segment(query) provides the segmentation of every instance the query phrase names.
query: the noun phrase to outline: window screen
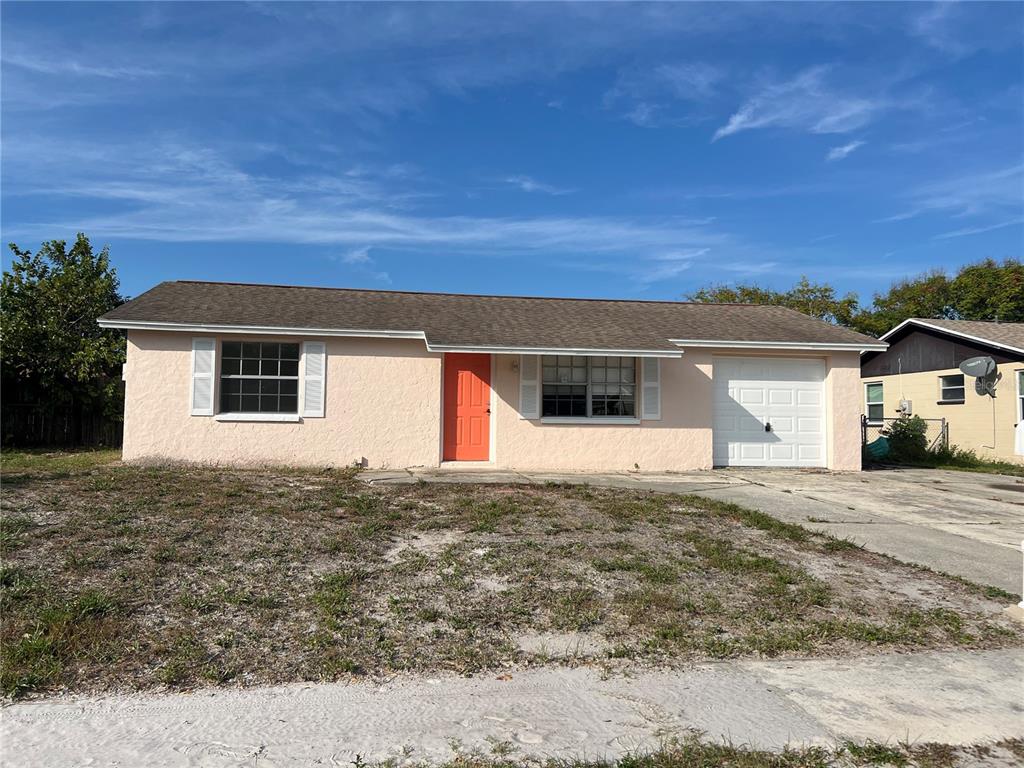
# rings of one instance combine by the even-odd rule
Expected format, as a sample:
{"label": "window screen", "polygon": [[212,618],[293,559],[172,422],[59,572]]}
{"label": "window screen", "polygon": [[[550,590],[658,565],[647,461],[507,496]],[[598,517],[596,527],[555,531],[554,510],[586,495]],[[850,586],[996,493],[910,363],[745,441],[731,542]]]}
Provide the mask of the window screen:
{"label": "window screen", "polygon": [[222,347],[220,409],[221,413],[298,413],[298,381],[299,343],[253,342],[223,342]]}

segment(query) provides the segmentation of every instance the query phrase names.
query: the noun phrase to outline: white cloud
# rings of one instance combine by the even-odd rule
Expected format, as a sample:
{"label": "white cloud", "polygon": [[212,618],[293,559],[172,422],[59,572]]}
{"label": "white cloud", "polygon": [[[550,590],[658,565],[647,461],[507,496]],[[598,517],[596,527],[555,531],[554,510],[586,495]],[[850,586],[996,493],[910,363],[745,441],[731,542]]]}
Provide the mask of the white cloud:
{"label": "white cloud", "polygon": [[845,158],[865,144],[865,142],[860,140],[856,140],[843,145],[834,147],[827,153],[826,160],[829,162],[837,161]]}
{"label": "white cloud", "polygon": [[958,217],[1003,213],[1020,213],[1024,205],[1024,163],[998,169],[953,177],[921,185],[911,190],[907,195],[911,202],[907,210],[879,220],[877,222],[894,222],[906,220],[930,212],[945,212]]}
{"label": "white cloud", "polygon": [[370,248],[365,246],[351,250],[341,255],[340,260],[344,263],[352,265],[357,264],[368,264],[373,262],[369,255]]}
{"label": "white cloud", "polygon": [[[296,178],[267,177],[248,173],[216,150],[177,144],[94,145],[73,142],[51,143],[39,139],[27,140],[9,139],[10,160],[5,165],[5,194],[12,196],[56,195],[87,200],[106,200],[105,213],[51,215],[10,225],[5,231],[16,237],[52,237],[55,230],[87,231],[97,238],[124,238],[171,242],[265,242],[348,246],[352,265],[377,247],[502,255],[532,252],[644,255],[719,245],[730,240],[728,235],[710,228],[710,221],[675,217],[611,216],[439,216],[418,212],[415,182],[383,176],[309,175]],[[60,185],[39,182],[59,177]]]}
{"label": "white cloud", "polygon": [[1024,217],[1018,217],[1013,219],[985,226],[968,227],[936,235],[931,239],[940,240],[968,236],[997,230],[1024,223]]}
{"label": "white cloud", "polygon": [[527,175],[513,175],[502,180],[506,183],[515,186],[525,192],[531,193],[538,192],[551,195],[564,195],[573,193],[576,190],[556,187],[552,185],[541,182]]}
{"label": "white cloud", "polygon": [[69,57],[63,52],[58,52],[58,58],[44,58],[37,53],[29,54],[17,54],[9,53],[2,56],[2,63],[38,74],[61,76],[92,77],[111,79],[132,79],[158,76],[163,73],[148,67],[132,65],[123,65],[119,66],[84,64]]}
{"label": "white cloud", "polygon": [[779,127],[825,134],[834,133],[846,133],[861,128],[873,119],[887,105],[882,99],[859,97],[838,93],[825,83],[827,68],[818,66],[805,70],[789,81],[768,86],[749,100],[732,115],[727,123],[715,132],[713,141],[747,130],[772,127]]}
{"label": "white cloud", "polygon": [[624,104],[623,117],[641,127],[651,127],[662,124],[686,124],[694,121],[695,105],[712,99],[717,94],[717,89],[725,74],[720,68],[704,62],[673,62],[650,66],[632,66],[620,72],[614,85],[603,95],[603,105],[607,110]]}

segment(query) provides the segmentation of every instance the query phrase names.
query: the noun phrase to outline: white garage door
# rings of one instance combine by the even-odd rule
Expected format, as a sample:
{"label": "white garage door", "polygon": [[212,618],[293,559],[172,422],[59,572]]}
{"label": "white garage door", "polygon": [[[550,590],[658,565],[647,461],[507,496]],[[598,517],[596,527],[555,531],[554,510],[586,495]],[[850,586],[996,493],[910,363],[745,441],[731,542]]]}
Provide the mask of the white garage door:
{"label": "white garage door", "polygon": [[797,466],[822,467],[826,465],[826,453],[824,379],[824,360],[716,357],[713,361],[714,402],[713,421],[713,462],[719,466]]}

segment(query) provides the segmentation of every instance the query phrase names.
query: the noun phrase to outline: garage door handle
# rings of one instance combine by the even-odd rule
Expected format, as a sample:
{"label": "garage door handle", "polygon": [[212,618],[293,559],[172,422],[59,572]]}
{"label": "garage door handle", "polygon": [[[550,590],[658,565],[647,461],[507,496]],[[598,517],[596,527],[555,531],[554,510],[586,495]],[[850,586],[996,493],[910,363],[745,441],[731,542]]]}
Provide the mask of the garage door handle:
{"label": "garage door handle", "polygon": [[770,422],[765,423],[765,431],[768,432],[772,432],[772,427]]}

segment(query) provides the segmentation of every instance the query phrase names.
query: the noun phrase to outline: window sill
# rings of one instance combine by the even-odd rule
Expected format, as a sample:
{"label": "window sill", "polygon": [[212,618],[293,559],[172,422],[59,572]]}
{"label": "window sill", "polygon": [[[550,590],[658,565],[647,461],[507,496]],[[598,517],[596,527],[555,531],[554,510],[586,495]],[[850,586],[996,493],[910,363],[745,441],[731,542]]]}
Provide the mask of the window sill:
{"label": "window sill", "polygon": [[260,413],[221,413],[214,416],[214,420],[224,422],[287,422],[296,423],[301,421],[300,416],[296,414]]}
{"label": "window sill", "polygon": [[641,423],[640,418],[626,417],[541,417],[542,424],[566,424],[589,425],[637,425]]}
{"label": "window sill", "polygon": [[960,399],[955,400],[939,400],[935,402],[940,405],[945,405],[964,404],[966,400]]}

